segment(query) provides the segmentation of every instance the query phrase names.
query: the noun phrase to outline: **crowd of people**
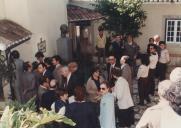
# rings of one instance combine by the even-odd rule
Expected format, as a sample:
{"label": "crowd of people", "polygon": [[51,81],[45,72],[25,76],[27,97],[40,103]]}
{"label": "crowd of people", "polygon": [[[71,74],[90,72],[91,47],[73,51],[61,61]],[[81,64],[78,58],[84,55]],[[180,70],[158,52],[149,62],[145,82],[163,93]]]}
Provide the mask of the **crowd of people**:
{"label": "crowd of people", "polygon": [[[158,87],[158,91],[160,98],[160,103],[156,106],[147,110],[144,114],[137,126],[137,128],[166,128],[165,124],[161,121],[162,114],[158,113],[162,99],[167,102],[167,106],[166,110],[173,111],[173,115],[177,113],[175,118],[180,115],[180,103],[181,103],[179,91],[179,86],[181,86],[180,79],[181,74],[178,74],[177,80],[166,80],[166,75],[167,65],[170,61],[169,54],[164,41],[160,41],[160,37],[157,35],[149,39],[149,41],[146,53],[140,53],[138,44],[134,41],[132,36],[128,35],[125,37],[118,35],[112,35],[109,39],[104,35],[103,28],[99,27],[98,31],[99,31],[96,48],[98,52],[98,63],[101,63],[101,57],[103,57],[103,63],[106,63],[106,73],[103,73],[101,69],[102,64],[94,66],[91,70],[88,80],[83,79],[85,74],[82,71],[78,61],[72,61],[65,63],[58,54],[52,57],[44,57],[43,52],[37,52],[35,56],[38,60],[32,63],[28,61],[25,62],[20,59],[20,55],[18,51],[14,50],[11,54],[12,57],[16,66],[16,78],[14,79],[12,91],[16,100],[24,104],[34,96],[36,97],[37,112],[41,106],[42,107],[60,114],[65,115],[74,121],[76,124],[75,128],[107,128],[126,127],[130,127],[135,123],[134,116],[134,106],[137,105],[143,106],[152,102],[150,98],[154,96],[156,91],[155,84],[155,78],[158,78],[160,82]],[[134,93],[133,88],[133,80],[138,81],[138,88],[139,102],[138,104],[134,103],[133,98]],[[55,123],[51,126],[53,127],[68,128],[68,125]],[[174,123],[171,120],[170,123]]]}

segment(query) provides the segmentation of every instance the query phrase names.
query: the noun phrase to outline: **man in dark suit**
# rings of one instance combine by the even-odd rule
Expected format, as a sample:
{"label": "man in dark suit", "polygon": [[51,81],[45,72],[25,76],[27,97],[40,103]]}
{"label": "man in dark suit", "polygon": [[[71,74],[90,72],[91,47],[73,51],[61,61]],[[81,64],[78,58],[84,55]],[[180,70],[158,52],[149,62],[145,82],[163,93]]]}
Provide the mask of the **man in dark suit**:
{"label": "man in dark suit", "polygon": [[120,64],[119,63],[115,63],[117,62],[115,56],[113,55],[109,55],[108,60],[107,68],[108,76],[108,80],[111,86],[114,86],[115,79],[113,77],[111,72],[113,68],[119,68],[120,66]]}
{"label": "man in dark suit", "polygon": [[48,91],[43,94],[41,98],[41,105],[40,103],[41,107],[48,109],[46,110],[51,110],[51,106],[57,99],[58,98],[56,92],[56,80],[54,79],[52,79],[50,83]]}
{"label": "man in dark suit", "polygon": [[63,83],[61,88],[67,89],[68,91],[69,97],[73,95],[74,94],[74,90],[76,86],[83,86],[81,81],[79,81],[77,76],[72,74],[67,66],[63,66],[65,67],[62,67],[61,72],[62,75],[64,79],[63,78]]}

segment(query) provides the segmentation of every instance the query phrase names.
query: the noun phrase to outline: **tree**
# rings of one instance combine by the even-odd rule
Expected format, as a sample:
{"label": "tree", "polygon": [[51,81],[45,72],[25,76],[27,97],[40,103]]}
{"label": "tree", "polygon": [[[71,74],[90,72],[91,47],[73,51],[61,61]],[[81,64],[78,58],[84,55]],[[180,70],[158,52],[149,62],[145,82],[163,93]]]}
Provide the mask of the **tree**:
{"label": "tree", "polygon": [[122,34],[130,34],[134,36],[135,37],[139,36],[141,34],[140,29],[142,27],[145,25],[146,15],[145,11],[143,11],[142,6],[142,0],[103,0],[99,1],[95,4],[96,10],[105,16],[104,21],[105,21],[102,25],[109,31],[111,31]]}

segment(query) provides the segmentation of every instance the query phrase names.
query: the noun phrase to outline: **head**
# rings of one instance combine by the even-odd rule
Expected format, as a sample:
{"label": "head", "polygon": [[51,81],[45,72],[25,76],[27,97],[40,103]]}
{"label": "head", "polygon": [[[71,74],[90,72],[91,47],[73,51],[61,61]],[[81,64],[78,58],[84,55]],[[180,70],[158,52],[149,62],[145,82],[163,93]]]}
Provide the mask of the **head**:
{"label": "head", "polygon": [[57,85],[57,81],[54,79],[53,78],[50,82],[49,87],[51,89],[56,89]]}
{"label": "head", "polygon": [[[155,35],[154,38],[154,42],[155,42],[159,43],[160,41],[160,36],[159,35]],[[158,44],[157,43],[157,45],[158,45]]]}
{"label": "head", "polygon": [[121,36],[120,35],[116,35],[116,42],[120,42],[121,40]]}
{"label": "head", "polygon": [[41,75],[46,69],[46,65],[43,63],[39,63],[37,66],[37,70]]}
{"label": "head", "polygon": [[52,58],[50,57],[46,57],[44,60],[45,65],[48,67],[50,67],[52,64]]}
{"label": "head", "polygon": [[100,86],[100,91],[101,95],[105,95],[105,94],[109,93],[110,89],[109,83],[107,81],[103,81]]}
{"label": "head", "polygon": [[150,54],[151,53],[155,53],[156,52],[156,48],[157,49],[155,44],[150,44],[149,49]]}
{"label": "head", "polygon": [[121,65],[125,64],[129,64],[130,59],[129,56],[123,55],[125,56],[122,56],[120,60],[120,64],[123,64]]}
{"label": "head", "polygon": [[76,71],[77,71],[78,67],[78,64],[75,62],[70,62],[68,65],[68,67],[71,73],[72,71],[72,73]]}
{"label": "head", "polygon": [[36,61],[35,60],[32,64],[32,69],[33,71],[37,70],[38,66],[38,62]]}
{"label": "head", "polygon": [[116,59],[114,55],[110,55],[108,58],[108,63],[112,65],[116,63]]}
{"label": "head", "polygon": [[159,44],[159,46],[162,50],[166,48],[166,42],[164,41],[160,41]]}
{"label": "head", "polygon": [[121,69],[119,68],[113,68],[111,72],[114,78],[116,78],[116,79],[122,75],[121,73]]}
{"label": "head", "polygon": [[41,86],[43,86],[48,89],[49,87],[49,81],[48,77],[42,76],[44,77],[40,77],[39,82]]}
{"label": "head", "polygon": [[58,95],[60,99],[64,101],[68,100],[68,91],[64,89],[59,89],[58,91]]}
{"label": "head", "polygon": [[150,37],[152,38],[149,38],[149,44],[153,44],[154,42],[154,38]]}
{"label": "head", "polygon": [[67,78],[70,73],[69,68],[66,66],[65,66],[61,68],[61,75],[66,78]]}
{"label": "head", "polygon": [[141,63],[144,65],[148,66],[150,62],[149,57],[149,55],[147,54],[142,54],[141,56],[140,54]]}
{"label": "head", "polygon": [[133,36],[131,35],[127,35],[127,42],[133,42]]}
{"label": "head", "polygon": [[75,98],[75,100],[80,102],[85,100],[86,92],[85,87],[83,86],[76,86],[74,90]]}
{"label": "head", "polygon": [[52,63],[55,67],[57,64],[61,64],[62,60],[60,56],[58,55],[56,55],[52,57]]}
{"label": "head", "polygon": [[15,50],[11,52],[11,55],[13,59],[18,59],[20,56],[19,52],[16,50]]}
{"label": "head", "polygon": [[174,82],[177,82],[181,80],[181,67],[177,67],[173,70],[172,71],[170,74],[170,80]]}
{"label": "head", "polygon": [[38,51],[35,55],[36,59],[40,62],[43,62],[44,54],[42,52]]}
{"label": "head", "polygon": [[99,67],[94,67],[91,72],[91,76],[94,77],[99,77],[100,75],[100,71]]}
{"label": "head", "polygon": [[169,80],[166,80],[159,82],[158,87],[158,94],[160,98],[160,99],[164,99],[167,100],[166,93],[170,87],[171,85],[172,87],[172,82]]}
{"label": "head", "polygon": [[104,30],[103,26],[100,26],[98,27],[99,35],[103,35]]}
{"label": "head", "polygon": [[30,73],[32,70],[32,66],[30,62],[28,61],[23,63],[23,68],[25,72],[29,71]]}
{"label": "head", "polygon": [[173,82],[172,86],[169,86],[171,87],[167,90],[166,95],[168,102],[169,100],[170,105],[175,112],[179,115],[181,116],[181,80],[180,80],[176,82]]}

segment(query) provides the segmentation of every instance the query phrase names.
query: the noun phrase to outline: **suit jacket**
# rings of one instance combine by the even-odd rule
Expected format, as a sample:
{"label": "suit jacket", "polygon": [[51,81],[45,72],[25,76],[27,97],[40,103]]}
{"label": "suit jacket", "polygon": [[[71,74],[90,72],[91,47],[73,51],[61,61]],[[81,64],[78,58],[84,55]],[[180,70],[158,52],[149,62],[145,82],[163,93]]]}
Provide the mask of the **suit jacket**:
{"label": "suit jacket", "polygon": [[22,76],[22,92],[27,91],[26,94],[23,95],[22,100],[23,98],[23,103],[25,103],[29,100],[34,96],[37,95],[37,88],[35,74],[32,72],[24,72]]}
{"label": "suit jacket", "polygon": [[94,104],[90,102],[73,102],[75,103],[71,103],[68,107],[68,111],[66,111],[66,116],[74,121],[75,121],[76,125],[76,126],[72,128],[99,128],[98,113],[96,111]]}
{"label": "suit jacket", "polygon": [[68,90],[69,97],[73,95],[74,95],[74,90],[76,86],[83,86],[82,82],[80,81],[76,75],[77,74],[71,74],[70,79],[69,77],[68,83],[66,79],[63,79],[63,85],[62,83],[63,86],[62,87]]}
{"label": "suit jacket", "polygon": [[125,65],[121,68],[122,76],[122,77],[126,79],[129,84],[130,91],[132,94],[133,90],[133,86],[132,77],[132,72],[130,66],[127,64]]}
{"label": "suit jacket", "polygon": [[41,104],[40,102],[41,107],[48,109],[46,110],[51,110],[51,105],[58,99],[56,94],[55,90],[49,90],[43,94],[41,98]]}
{"label": "suit jacket", "polygon": [[[108,76],[107,80],[108,80],[111,86],[114,86],[116,79],[112,77],[110,76],[113,76],[109,73],[111,73],[110,70],[111,65],[109,64],[107,64],[107,68]],[[120,68],[120,64],[118,63],[116,63],[114,67],[115,69],[115,67]]]}
{"label": "suit jacket", "polygon": [[54,69],[53,73],[53,77],[57,80],[58,84],[58,87],[59,89],[62,85],[62,76],[60,71],[62,67],[60,64],[59,66]]}

